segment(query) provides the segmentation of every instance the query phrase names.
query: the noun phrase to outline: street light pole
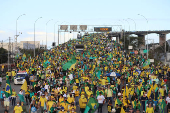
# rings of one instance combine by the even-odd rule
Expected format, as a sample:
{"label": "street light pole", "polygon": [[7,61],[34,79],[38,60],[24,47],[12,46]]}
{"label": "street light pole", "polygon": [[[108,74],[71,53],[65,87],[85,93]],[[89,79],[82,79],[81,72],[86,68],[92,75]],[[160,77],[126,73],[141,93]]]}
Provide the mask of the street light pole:
{"label": "street light pole", "polygon": [[119,20],[119,21],[123,23],[124,27],[124,35],[123,33],[124,37],[124,50],[125,48],[125,25],[123,21]]}
{"label": "street light pole", "polygon": [[[130,32],[130,26],[129,22],[125,19],[122,20],[126,21],[129,25],[129,34]],[[130,44],[130,36],[129,38],[129,46]]]}
{"label": "street light pole", "polygon": [[[16,21],[16,32],[15,45],[15,49],[18,49],[17,48],[17,36],[18,38],[17,31],[17,22],[20,17],[24,15],[25,15],[27,14],[23,14],[19,16]],[[16,51],[17,50],[15,50],[15,51]]]}
{"label": "street light pole", "polygon": [[50,20],[46,23],[46,51],[47,49],[47,25],[50,21],[54,20],[52,19]]}
{"label": "street light pole", "polygon": [[147,60],[148,58],[148,19],[146,19],[146,17],[140,14],[137,14],[141,16],[146,20],[147,24]]}
{"label": "street light pole", "polygon": [[[58,41],[59,41],[59,36],[60,36],[59,32],[60,33],[58,29],[58,34],[59,34],[58,37]],[[61,28],[61,24],[62,24],[66,21],[62,22],[61,22],[60,26]],[[61,44],[61,39],[60,41]],[[59,42],[58,42],[58,43],[59,43]]]}
{"label": "street light pole", "polygon": [[37,21],[41,18],[43,17],[39,17],[34,23],[34,58],[35,56],[35,25]]}
{"label": "street light pole", "polygon": [[55,42],[55,26],[57,22],[58,24],[58,21],[54,23],[54,44]]}

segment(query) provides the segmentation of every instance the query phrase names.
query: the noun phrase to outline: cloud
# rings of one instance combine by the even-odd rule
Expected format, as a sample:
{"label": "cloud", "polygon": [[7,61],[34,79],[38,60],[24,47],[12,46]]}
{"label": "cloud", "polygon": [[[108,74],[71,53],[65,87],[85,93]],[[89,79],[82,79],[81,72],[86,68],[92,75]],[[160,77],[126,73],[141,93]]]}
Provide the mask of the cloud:
{"label": "cloud", "polygon": [[[35,32],[36,35],[45,35],[47,33],[45,32]],[[34,32],[27,32],[27,34],[32,35],[34,35]]]}
{"label": "cloud", "polygon": [[1,31],[0,29],[0,33],[5,33],[5,31]]}

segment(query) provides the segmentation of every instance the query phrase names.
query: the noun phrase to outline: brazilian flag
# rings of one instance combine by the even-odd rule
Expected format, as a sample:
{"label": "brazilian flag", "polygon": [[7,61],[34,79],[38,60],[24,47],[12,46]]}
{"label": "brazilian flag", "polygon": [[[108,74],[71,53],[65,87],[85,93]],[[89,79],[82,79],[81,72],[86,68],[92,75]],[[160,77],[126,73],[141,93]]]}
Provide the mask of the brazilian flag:
{"label": "brazilian flag", "polygon": [[6,81],[5,94],[6,98],[7,98],[12,95],[12,91],[11,86],[8,78]]}
{"label": "brazilian flag", "polygon": [[75,57],[72,58],[72,59],[63,65],[63,70],[67,71],[66,70],[68,69],[71,70],[72,68],[75,69],[75,66],[77,61]]}
{"label": "brazilian flag", "polygon": [[91,97],[90,97],[87,103],[84,113],[88,113],[89,110],[91,110],[91,113],[94,113],[98,107],[99,105],[96,99],[95,101],[95,98]]}
{"label": "brazilian flag", "polygon": [[143,67],[144,69],[148,69],[150,64],[150,59],[148,59],[148,60],[144,62]]}

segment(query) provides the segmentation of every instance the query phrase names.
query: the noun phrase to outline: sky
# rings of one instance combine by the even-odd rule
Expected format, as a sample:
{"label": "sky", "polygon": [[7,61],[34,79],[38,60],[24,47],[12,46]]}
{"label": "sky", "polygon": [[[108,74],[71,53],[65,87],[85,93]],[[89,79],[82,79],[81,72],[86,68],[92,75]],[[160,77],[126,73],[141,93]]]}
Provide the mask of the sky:
{"label": "sky", "polygon": [[[14,42],[14,35],[16,35],[16,20],[20,15],[25,14],[18,19],[17,24],[17,33],[22,32],[18,37],[18,41],[34,41],[34,23],[39,17],[43,17],[37,21],[35,25],[35,41],[41,41],[41,44],[46,44],[46,24],[49,20],[54,19],[47,24],[47,43],[50,47],[54,39],[54,24],[56,21],[55,37],[55,41],[57,41],[58,35],[58,25],[64,24],[67,25],[103,25],[101,26],[108,25],[122,25],[123,29],[128,31],[130,26],[130,31],[157,30],[170,30],[170,16],[169,12],[170,0],[87,0],[83,1],[77,0],[19,0],[0,0],[0,41],[8,42],[8,37],[11,37]],[[154,42],[159,43],[159,38],[158,34],[148,34],[149,39],[154,39]],[[69,40],[71,38],[76,38],[76,33],[65,33],[66,40]],[[60,37],[61,39],[61,44],[64,40],[64,33],[61,33]],[[148,20],[148,25],[144,18],[138,14],[145,16]],[[170,34],[168,34],[166,39],[170,39]],[[129,19],[127,18],[132,18],[135,22]],[[136,22],[136,30],[135,28],[135,24]]]}

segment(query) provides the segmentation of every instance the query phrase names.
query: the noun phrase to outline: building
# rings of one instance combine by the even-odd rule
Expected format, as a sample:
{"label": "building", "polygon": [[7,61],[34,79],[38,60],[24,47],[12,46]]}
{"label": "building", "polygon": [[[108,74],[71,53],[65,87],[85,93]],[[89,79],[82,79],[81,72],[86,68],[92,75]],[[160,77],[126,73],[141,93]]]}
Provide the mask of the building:
{"label": "building", "polygon": [[[17,50],[17,53],[21,54],[19,50],[19,47],[21,49],[34,49],[34,41],[21,41],[17,43],[17,47],[18,47],[16,50],[15,47],[15,43],[13,42],[12,41],[9,46],[9,43],[2,43],[1,42],[0,47],[3,47],[5,49],[10,51],[10,52],[15,54]],[[40,45],[40,41],[35,41],[35,48],[44,49],[46,48],[46,45]]]}

